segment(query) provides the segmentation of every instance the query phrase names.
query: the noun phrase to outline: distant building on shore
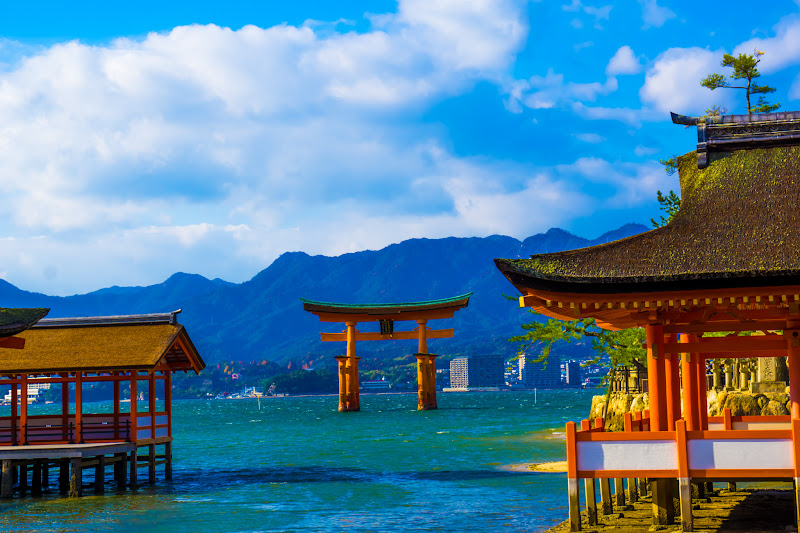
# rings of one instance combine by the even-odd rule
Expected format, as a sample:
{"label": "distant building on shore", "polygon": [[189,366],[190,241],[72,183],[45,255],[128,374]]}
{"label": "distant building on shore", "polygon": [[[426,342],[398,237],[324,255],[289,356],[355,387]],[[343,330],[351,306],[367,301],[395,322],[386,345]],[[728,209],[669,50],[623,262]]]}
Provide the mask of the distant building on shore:
{"label": "distant building on shore", "polygon": [[362,391],[367,392],[385,392],[390,390],[390,382],[383,379],[381,380],[365,380],[361,382],[360,386]]}
{"label": "distant building on shore", "polygon": [[566,385],[569,387],[578,387],[582,386],[582,370],[579,362],[577,361],[571,360],[566,362]]}
{"label": "distant building on shore", "polygon": [[539,362],[533,362],[539,357],[522,353],[519,358],[520,380],[526,388],[535,388],[539,387],[546,388],[557,387],[561,386],[561,374],[560,370],[561,362],[559,355],[550,354],[546,360]]}
{"label": "distant building on shore", "polygon": [[504,355],[470,355],[470,356],[454,358],[450,363],[450,389],[460,389],[498,387],[505,385],[504,372]]}

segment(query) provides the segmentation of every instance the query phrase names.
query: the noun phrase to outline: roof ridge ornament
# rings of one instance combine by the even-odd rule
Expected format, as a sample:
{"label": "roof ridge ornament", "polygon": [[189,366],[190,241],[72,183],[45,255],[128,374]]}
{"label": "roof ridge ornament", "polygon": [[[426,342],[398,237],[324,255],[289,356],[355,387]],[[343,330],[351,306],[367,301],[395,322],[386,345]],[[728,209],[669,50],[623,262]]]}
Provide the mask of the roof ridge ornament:
{"label": "roof ridge ornament", "polygon": [[713,152],[722,152],[792,145],[800,145],[800,111],[792,112],[758,113],[742,115],[730,115],[695,117],[681,115],[671,112],[672,123],[687,126],[697,126],[697,154],[698,168],[702,169],[708,167],[708,153]]}
{"label": "roof ridge ornament", "polygon": [[79,317],[52,318],[39,320],[32,328],[84,327],[89,326],[128,325],[147,325],[167,323],[171,325],[178,325],[177,318],[177,314],[183,311],[180,309],[174,311],[162,313],[121,315],[101,316]]}

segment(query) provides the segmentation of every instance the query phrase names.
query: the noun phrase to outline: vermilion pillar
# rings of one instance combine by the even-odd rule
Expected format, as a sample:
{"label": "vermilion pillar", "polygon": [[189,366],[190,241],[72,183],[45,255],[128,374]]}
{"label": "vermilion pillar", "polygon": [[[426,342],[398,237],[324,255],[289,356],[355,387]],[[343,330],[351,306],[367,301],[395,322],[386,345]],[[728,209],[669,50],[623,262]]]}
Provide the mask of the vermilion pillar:
{"label": "vermilion pillar", "polygon": [[346,331],[347,349],[346,356],[342,357],[336,357],[339,367],[339,411],[343,412],[360,411],[360,406],[358,364],[359,359],[355,355],[355,346],[356,322],[346,322],[347,329]]}
{"label": "vermilion pillar", "polygon": [[[697,377],[696,368],[696,355],[688,353],[681,353],[681,370],[682,392],[684,417],[687,423],[687,429],[691,431],[699,429],[699,423],[697,405],[697,398],[696,383]],[[683,334],[680,337],[680,343],[689,343],[689,335]]]}
{"label": "vermilion pillar", "polygon": [[427,349],[427,320],[417,320],[418,326],[418,353],[414,355],[417,357],[418,393],[418,410],[431,410],[437,408],[435,381],[435,359],[436,355],[428,354]]}
{"label": "vermilion pillar", "polygon": [[650,426],[652,431],[662,431],[667,429],[666,393],[665,388],[665,360],[663,327],[659,325],[646,325],[647,345],[648,380],[650,408]]}
{"label": "vermilion pillar", "polygon": [[788,348],[788,364],[790,393],[791,415],[793,419],[800,419],[800,329],[797,329],[800,323],[792,321],[784,332],[784,336],[786,340]]}
{"label": "vermilion pillar", "polygon": [[[675,431],[675,421],[681,418],[680,395],[679,357],[677,353],[667,354],[664,362],[665,370],[665,392],[667,419],[667,430],[671,431]],[[670,335],[668,338],[671,343],[677,342],[677,335]]]}
{"label": "vermilion pillar", "polygon": [[706,367],[706,360],[703,354],[698,353],[697,356],[698,363],[696,368],[698,384],[698,411],[701,430],[708,430],[708,411],[707,390]]}

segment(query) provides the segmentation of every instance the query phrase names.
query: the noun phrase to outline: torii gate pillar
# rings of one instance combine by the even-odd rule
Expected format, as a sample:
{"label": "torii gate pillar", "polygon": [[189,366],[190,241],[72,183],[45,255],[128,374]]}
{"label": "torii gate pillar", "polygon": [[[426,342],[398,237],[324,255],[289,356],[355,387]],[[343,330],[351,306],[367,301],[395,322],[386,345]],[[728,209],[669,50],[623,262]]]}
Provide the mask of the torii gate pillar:
{"label": "torii gate pillar", "polygon": [[355,356],[355,330],[356,322],[346,322],[347,329],[346,333],[347,341],[347,355],[335,357],[338,363],[339,391],[339,400],[338,411],[345,412],[360,411],[359,381],[358,366],[359,358]]}
{"label": "torii gate pillar", "polygon": [[435,373],[435,362],[436,354],[427,354],[427,320],[417,320],[419,335],[418,353],[415,354],[417,361],[418,393],[418,410],[430,410],[437,409]]}

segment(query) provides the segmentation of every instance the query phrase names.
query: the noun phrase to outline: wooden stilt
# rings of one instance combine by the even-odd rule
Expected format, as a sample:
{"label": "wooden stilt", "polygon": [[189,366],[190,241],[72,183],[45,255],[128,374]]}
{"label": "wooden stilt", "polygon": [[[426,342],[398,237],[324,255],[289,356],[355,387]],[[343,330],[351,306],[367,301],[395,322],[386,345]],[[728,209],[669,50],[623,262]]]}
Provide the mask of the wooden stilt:
{"label": "wooden stilt", "polygon": [[597,507],[595,489],[595,481],[592,477],[585,479],[585,493],[588,524],[591,525],[598,525]]}
{"label": "wooden stilt", "polygon": [[82,469],[81,458],[72,458],[70,461],[69,495],[70,498],[82,496]]}
{"label": "wooden stilt", "polygon": [[646,325],[648,363],[647,367],[650,408],[650,430],[655,431],[662,431],[667,429],[666,418],[666,398],[665,391],[661,390],[664,379],[664,345],[663,327],[656,325]]}
{"label": "wooden stilt", "polygon": [[45,459],[42,463],[42,485],[44,489],[48,488],[49,484],[49,473],[50,461]]}
{"label": "wooden stilt", "polygon": [[649,485],[646,478],[638,478],[638,483],[639,495],[643,497],[647,496],[648,494],[648,485]]}
{"label": "wooden stilt", "polygon": [[42,484],[41,486],[42,477],[41,460],[35,460],[33,464],[32,478],[31,483],[31,492],[32,496],[39,497],[42,495]]}
{"label": "wooden stilt", "polygon": [[737,485],[735,481],[729,481],[728,484],[728,491],[731,492],[737,492]]}
{"label": "wooden stilt", "polygon": [[126,485],[126,472],[127,454],[123,452],[115,455],[117,459],[114,465],[114,475],[118,490],[119,489],[124,489]]}
{"label": "wooden stilt", "polygon": [[574,478],[569,478],[568,481],[569,505],[569,509],[570,531],[581,531],[581,520],[579,504],[579,488],[578,479]]}
{"label": "wooden stilt", "polygon": [[0,498],[7,499],[13,497],[13,476],[12,471],[14,467],[11,460],[2,460],[2,477],[0,480]]}
{"label": "wooden stilt", "polygon": [[631,504],[632,503],[638,502],[639,497],[637,487],[637,478],[627,478],[628,490],[628,498]]}
{"label": "wooden stilt", "polygon": [[105,455],[101,455],[96,457],[97,461],[95,468],[95,477],[94,490],[95,494],[104,494],[105,490]]}
{"label": "wooden stilt", "polygon": [[164,443],[165,467],[165,478],[168,482],[172,480],[172,444],[173,443],[169,442]]}
{"label": "wooden stilt", "polygon": [[137,448],[134,447],[130,454],[129,458],[130,466],[130,479],[129,486],[133,489],[138,487],[137,475],[138,459],[137,452]]}
{"label": "wooden stilt", "polygon": [[608,515],[612,513],[613,509],[610,486],[610,480],[606,478],[600,478],[599,481],[601,495],[602,515]]}
{"label": "wooden stilt", "polygon": [[681,524],[683,531],[689,532],[693,531],[692,503],[691,498],[691,484],[689,478],[680,478],[679,481],[680,506],[681,512]]}
{"label": "wooden stilt", "polygon": [[153,485],[156,481],[156,476],[155,453],[155,444],[150,444],[148,447],[148,482]]}
{"label": "wooden stilt", "polygon": [[19,485],[20,495],[24,496],[27,492],[28,484],[28,480],[27,463],[23,462],[19,462]]}
{"label": "wooden stilt", "polygon": [[618,507],[622,507],[626,505],[625,493],[624,486],[624,480],[621,478],[614,478],[614,485],[615,493],[614,502]]}
{"label": "wooden stilt", "polygon": [[61,459],[59,462],[59,493],[62,495],[67,495],[69,490],[69,461],[66,459]]}
{"label": "wooden stilt", "polygon": [[796,526],[800,524],[800,477],[793,477],[794,482],[795,504],[795,508],[796,512],[795,514],[796,522]]}
{"label": "wooden stilt", "polygon": [[674,520],[674,508],[669,488],[670,480],[664,479],[652,479],[650,485],[650,489],[652,497],[653,521],[654,525],[664,525],[671,524]]}

